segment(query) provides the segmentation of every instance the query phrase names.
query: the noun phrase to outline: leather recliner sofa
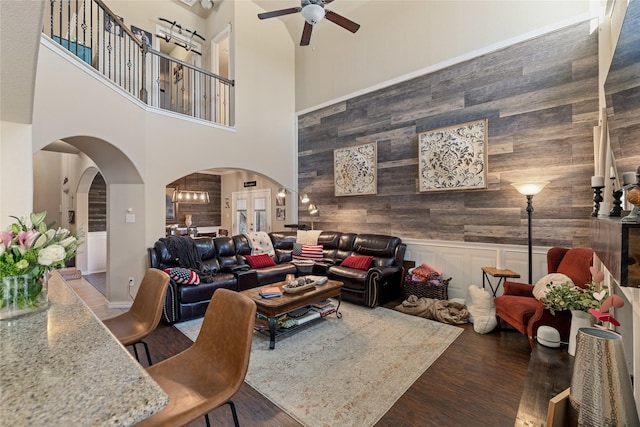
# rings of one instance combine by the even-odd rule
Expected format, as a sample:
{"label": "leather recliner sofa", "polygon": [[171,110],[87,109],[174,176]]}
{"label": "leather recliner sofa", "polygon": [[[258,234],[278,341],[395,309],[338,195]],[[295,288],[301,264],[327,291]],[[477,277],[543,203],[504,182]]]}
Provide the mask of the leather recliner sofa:
{"label": "leather recliner sofa", "polygon": [[[297,231],[269,232],[275,252],[273,259],[276,265],[257,269],[250,268],[245,257],[251,254],[251,247],[245,234],[228,237],[198,237],[193,239],[200,258],[199,272],[202,279],[199,285],[180,284],[171,278],[163,312],[163,320],[170,324],[203,316],[215,289],[224,288],[239,291],[283,281],[287,274],[303,275],[308,274],[321,275],[343,282],[342,300],[371,307],[386,303],[400,296],[403,271],[402,267],[406,246],[398,237],[384,235],[347,233],[324,231],[319,234],[317,243],[323,246],[323,259],[314,263],[312,271],[303,270],[292,262],[292,252],[297,235]],[[163,269],[188,266],[187,261],[181,261],[172,239],[190,239],[184,236],[171,236],[158,240],[148,251],[149,267]],[[342,261],[351,255],[373,256],[373,260],[367,271],[341,266]]]}

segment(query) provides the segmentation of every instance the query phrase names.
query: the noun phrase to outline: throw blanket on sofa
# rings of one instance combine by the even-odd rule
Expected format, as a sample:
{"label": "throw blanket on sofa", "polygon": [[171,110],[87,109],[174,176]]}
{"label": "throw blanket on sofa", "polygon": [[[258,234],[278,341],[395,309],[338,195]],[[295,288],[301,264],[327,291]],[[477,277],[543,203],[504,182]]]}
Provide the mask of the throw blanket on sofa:
{"label": "throw blanket on sofa", "polygon": [[410,295],[404,302],[393,309],[404,313],[439,321],[443,323],[452,324],[462,324],[468,322],[468,312],[465,305],[452,301],[435,299],[423,297],[419,298],[414,295]]}
{"label": "throw blanket on sofa", "polygon": [[198,273],[201,282],[208,283],[213,280],[210,273],[204,273],[201,269],[201,258],[193,239],[187,236],[173,236],[169,238],[161,238],[160,240],[164,242],[169,251],[178,261],[181,267],[190,269]]}
{"label": "throw blanket on sofa", "polygon": [[266,232],[261,231],[257,232],[248,232],[244,234],[247,238],[252,249],[251,255],[256,255],[265,253],[271,256],[275,256],[275,251],[271,240],[269,236]]}

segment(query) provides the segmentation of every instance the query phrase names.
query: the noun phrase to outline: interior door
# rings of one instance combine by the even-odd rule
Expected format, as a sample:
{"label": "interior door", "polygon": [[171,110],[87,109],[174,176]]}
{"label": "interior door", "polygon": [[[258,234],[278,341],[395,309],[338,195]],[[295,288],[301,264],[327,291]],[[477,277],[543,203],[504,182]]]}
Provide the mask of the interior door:
{"label": "interior door", "polygon": [[232,223],[233,234],[241,234],[247,232],[262,231],[269,232],[272,230],[271,221],[271,190],[253,190],[255,191],[233,192],[232,196],[233,224]]}

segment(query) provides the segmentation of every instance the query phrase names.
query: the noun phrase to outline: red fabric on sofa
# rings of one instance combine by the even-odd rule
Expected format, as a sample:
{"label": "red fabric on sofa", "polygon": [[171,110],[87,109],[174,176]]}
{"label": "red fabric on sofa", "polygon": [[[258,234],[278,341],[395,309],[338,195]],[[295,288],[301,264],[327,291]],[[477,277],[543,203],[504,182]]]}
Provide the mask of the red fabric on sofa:
{"label": "red fabric on sofa", "polygon": [[[570,312],[566,311],[558,312],[554,315],[544,308],[544,304],[533,296],[533,285],[515,282],[505,282],[503,295],[496,297],[494,301],[497,316],[523,334],[528,336],[531,346],[534,342],[538,327],[544,325],[550,326],[558,330],[562,341],[568,341],[571,317]],[[571,278],[576,286],[584,287],[592,279],[589,268],[592,264],[594,251],[590,248],[572,248],[552,247],[547,254],[547,261],[548,273],[561,273]]]}

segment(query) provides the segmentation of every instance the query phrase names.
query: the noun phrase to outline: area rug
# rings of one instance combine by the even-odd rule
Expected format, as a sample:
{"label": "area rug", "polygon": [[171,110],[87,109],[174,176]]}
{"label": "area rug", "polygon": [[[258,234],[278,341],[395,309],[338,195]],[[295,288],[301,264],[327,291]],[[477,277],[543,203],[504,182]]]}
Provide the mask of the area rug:
{"label": "area rug", "polygon": [[[277,340],[275,350],[269,350],[269,337],[256,331],[253,340],[251,357],[246,382],[304,426],[372,426],[381,418],[424,371],[440,356],[463,330],[457,327],[379,307],[374,309],[343,303],[339,308],[344,317],[339,319],[331,315]],[[174,325],[193,341],[197,337],[201,323],[201,318]]]}

